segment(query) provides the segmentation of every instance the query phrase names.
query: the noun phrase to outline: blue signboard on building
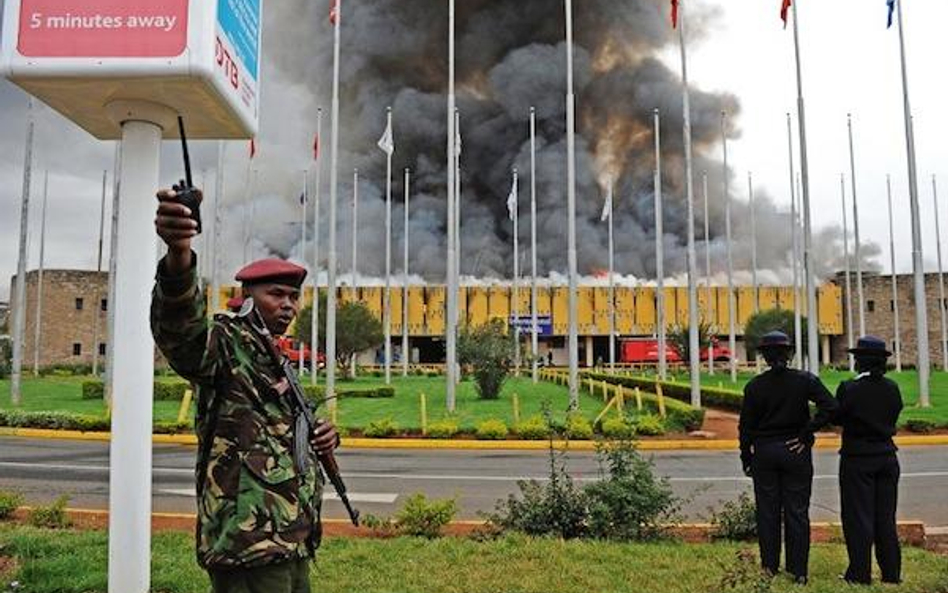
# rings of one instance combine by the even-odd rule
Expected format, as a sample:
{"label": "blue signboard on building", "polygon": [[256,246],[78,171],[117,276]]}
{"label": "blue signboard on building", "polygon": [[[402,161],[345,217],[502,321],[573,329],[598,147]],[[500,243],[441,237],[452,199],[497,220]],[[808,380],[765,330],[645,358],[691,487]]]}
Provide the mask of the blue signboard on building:
{"label": "blue signboard on building", "polygon": [[260,34],[261,21],[260,0],[219,0],[218,7],[218,22],[221,30],[227,37],[240,62],[254,81],[258,80],[259,72],[258,67],[261,32]]}
{"label": "blue signboard on building", "polygon": [[[532,333],[532,316],[528,314],[526,315],[510,315],[509,319],[509,323],[512,328],[519,328],[521,335],[528,335]],[[540,336],[552,336],[552,319],[550,315],[537,315],[537,334]]]}

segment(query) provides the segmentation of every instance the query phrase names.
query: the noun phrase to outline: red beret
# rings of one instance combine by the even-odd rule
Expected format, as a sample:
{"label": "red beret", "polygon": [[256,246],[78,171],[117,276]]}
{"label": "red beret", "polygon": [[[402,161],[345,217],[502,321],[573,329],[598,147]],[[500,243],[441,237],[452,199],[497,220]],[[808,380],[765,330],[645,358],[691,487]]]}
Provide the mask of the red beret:
{"label": "red beret", "polygon": [[256,261],[246,266],[239,271],[235,278],[246,286],[267,283],[281,284],[298,288],[302,285],[307,273],[306,269],[290,262],[276,258],[269,258]]}

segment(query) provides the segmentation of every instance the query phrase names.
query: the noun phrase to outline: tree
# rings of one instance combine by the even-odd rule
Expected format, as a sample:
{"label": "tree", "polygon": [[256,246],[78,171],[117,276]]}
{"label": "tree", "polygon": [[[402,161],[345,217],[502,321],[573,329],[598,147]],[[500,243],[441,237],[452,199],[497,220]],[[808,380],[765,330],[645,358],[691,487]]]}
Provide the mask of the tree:
{"label": "tree", "polygon": [[[336,324],[336,362],[338,366],[351,372],[351,358],[364,350],[377,348],[384,343],[383,326],[363,302],[348,302],[337,307]],[[300,310],[296,325],[295,336],[306,343],[311,343],[312,306]],[[320,311],[318,333],[319,350],[324,352],[326,321],[326,297],[321,294],[319,300]]]}
{"label": "tree", "polygon": [[11,371],[12,347],[12,341],[10,337],[0,335],[0,379],[8,377]]}
{"label": "tree", "polygon": [[[793,343],[794,339],[794,311],[782,309],[770,309],[761,311],[751,316],[746,323],[744,337],[749,359],[756,357],[757,349],[763,335],[772,331],[780,331],[788,335]],[[807,317],[802,317],[801,332],[804,337],[807,333]],[[806,356],[807,346],[807,340],[803,339],[802,344],[803,351],[801,357]]]}
{"label": "tree", "polygon": [[[667,335],[669,344],[678,354],[682,361],[686,361],[690,360],[689,334],[689,326],[677,326]],[[708,348],[715,334],[713,326],[709,322],[699,321],[698,331],[699,351]]]}
{"label": "tree", "polygon": [[500,319],[493,319],[488,323],[474,328],[464,327],[459,336],[458,347],[458,364],[471,366],[479,396],[483,399],[498,399],[503,384],[509,374],[514,348],[514,342],[505,322]]}

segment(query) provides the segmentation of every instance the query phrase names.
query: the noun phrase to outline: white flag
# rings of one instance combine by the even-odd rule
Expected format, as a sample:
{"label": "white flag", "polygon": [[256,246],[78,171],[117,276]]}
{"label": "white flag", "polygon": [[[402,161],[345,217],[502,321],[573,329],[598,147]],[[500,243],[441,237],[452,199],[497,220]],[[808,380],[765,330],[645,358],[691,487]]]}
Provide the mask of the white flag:
{"label": "white flag", "polygon": [[378,143],[379,148],[389,156],[391,156],[394,152],[395,148],[391,121],[389,120],[382,136]]}
{"label": "white flag", "polygon": [[612,214],[612,203],[613,201],[612,188],[610,187],[601,215],[601,221],[604,222],[610,218]]}
{"label": "white flag", "polygon": [[510,193],[507,199],[507,206],[509,219],[514,222],[517,209],[518,201],[518,185],[516,173],[515,172]]}

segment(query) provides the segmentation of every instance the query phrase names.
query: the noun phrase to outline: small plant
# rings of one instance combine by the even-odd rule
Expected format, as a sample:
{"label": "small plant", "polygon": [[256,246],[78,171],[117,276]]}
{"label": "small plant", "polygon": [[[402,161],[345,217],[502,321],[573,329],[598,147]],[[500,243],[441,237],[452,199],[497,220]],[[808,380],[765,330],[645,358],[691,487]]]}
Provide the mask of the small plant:
{"label": "small plant", "polygon": [[387,536],[392,536],[397,535],[398,527],[394,521],[389,517],[382,517],[367,513],[361,517],[361,525],[366,528],[380,535]]}
{"label": "small plant", "polygon": [[911,419],[906,422],[906,429],[911,432],[922,434],[929,434],[935,431],[937,427],[936,423],[930,420],[924,419]]}
{"label": "small plant", "polygon": [[55,502],[50,505],[45,507],[41,506],[32,510],[29,517],[29,523],[36,527],[42,527],[54,529],[65,528],[70,526],[71,522],[65,512],[69,499],[69,495],[61,495]]}
{"label": "small plant", "polygon": [[0,520],[9,518],[12,514],[23,502],[23,496],[18,492],[0,490]]}
{"label": "small plant", "polygon": [[712,538],[717,539],[722,539],[734,541],[749,541],[755,539],[757,535],[756,516],[756,508],[755,503],[748,493],[742,492],[736,500],[725,502],[719,511],[712,510],[710,521],[712,528]]}
{"label": "small plant", "polygon": [[528,418],[515,425],[514,430],[518,437],[525,440],[542,440],[548,438],[552,431],[550,424],[542,415],[536,415]]}
{"label": "small plant", "polygon": [[742,549],[737,552],[735,557],[731,564],[721,564],[724,571],[719,587],[723,591],[734,591],[750,593],[770,593],[773,589],[773,577],[760,567],[755,553],[748,549]]}
{"label": "small plant", "polygon": [[395,516],[395,523],[398,527],[399,532],[406,535],[425,537],[431,539],[439,537],[443,528],[453,520],[457,512],[457,499],[435,500],[430,500],[422,493],[416,493],[407,500],[405,505]]}
{"label": "small plant", "polygon": [[665,434],[666,430],[665,424],[661,417],[650,414],[646,414],[637,417],[635,424],[636,433],[647,436],[660,436]]}
{"label": "small plant", "polygon": [[508,434],[508,427],[503,421],[495,419],[488,419],[478,424],[476,431],[476,437],[481,440],[502,440],[506,438]]}
{"label": "small plant", "polygon": [[386,438],[391,437],[399,433],[400,429],[399,425],[392,418],[383,418],[369,423],[366,427],[364,431],[365,436],[369,438]]}
{"label": "small plant", "polygon": [[428,437],[436,439],[449,439],[455,436],[459,431],[459,427],[457,421],[446,419],[444,420],[436,421],[429,424],[427,434]]}
{"label": "small plant", "polygon": [[592,438],[593,434],[593,427],[591,422],[585,417],[578,413],[573,412],[567,416],[564,428],[564,432],[569,439],[588,440]]}
{"label": "small plant", "polygon": [[603,421],[601,425],[601,431],[604,437],[611,439],[630,439],[634,437],[636,432],[636,426],[623,417],[617,418],[609,418]]}

